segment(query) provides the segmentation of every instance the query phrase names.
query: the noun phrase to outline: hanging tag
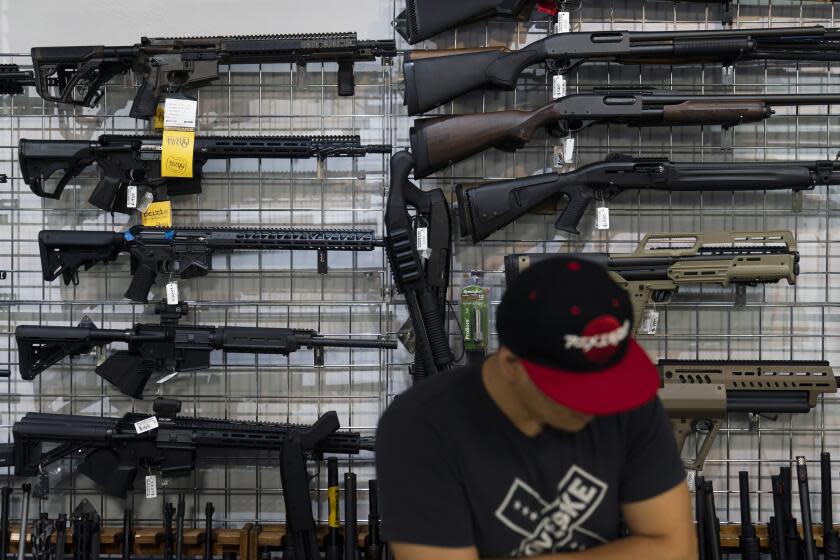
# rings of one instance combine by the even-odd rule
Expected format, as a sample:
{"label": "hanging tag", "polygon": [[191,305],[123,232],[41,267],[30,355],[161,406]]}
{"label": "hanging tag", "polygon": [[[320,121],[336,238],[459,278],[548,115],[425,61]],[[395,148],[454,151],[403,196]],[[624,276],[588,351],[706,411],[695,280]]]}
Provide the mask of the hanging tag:
{"label": "hanging tag", "polygon": [[640,330],[642,333],[650,335],[655,335],[658,328],[659,312],[653,309],[647,309],[645,313]]}
{"label": "hanging tag", "polygon": [[686,480],[688,487],[689,491],[694,491],[695,489],[696,474],[697,474],[695,470],[687,470],[687,476]]}
{"label": "hanging tag", "polygon": [[126,191],[126,208],[136,208],[138,201],[138,188],[134,185],[128,185]]}
{"label": "hanging tag", "polygon": [[159,133],[163,130],[164,126],[164,103],[159,103],[156,108],[153,121],[153,127],[155,131]]}
{"label": "hanging tag", "polygon": [[555,100],[566,96],[567,94],[566,80],[564,76],[559,74],[553,75],[553,82],[552,95]]}
{"label": "hanging tag", "polygon": [[145,495],[147,499],[156,498],[157,496],[157,484],[155,475],[147,475],[145,478]]}
{"label": "hanging tag", "polygon": [[159,426],[156,416],[152,416],[139,421],[134,423],[134,427],[137,434],[141,434],[158,428]]}
{"label": "hanging tag", "polygon": [[194,129],[196,125],[197,101],[180,97],[169,97],[165,99],[164,105],[163,128],[187,128]]}
{"label": "hanging tag", "polygon": [[571,29],[570,18],[570,13],[565,11],[560,11],[557,15],[557,21],[555,25],[555,34],[564,33],[569,33]]}
{"label": "hanging tag", "polygon": [[324,367],[324,348],[321,346],[317,346],[313,348],[314,358],[314,365],[317,367]]}
{"label": "hanging tag", "polygon": [[193,177],[193,154],[195,133],[191,130],[179,130],[165,129],[163,135],[162,141],[161,162],[161,176],[166,177],[174,177],[189,178]]}
{"label": "hanging tag", "polygon": [[168,305],[177,305],[179,301],[179,295],[178,286],[177,282],[173,281],[166,284],[166,300]]}
{"label": "hanging tag", "polygon": [[563,154],[564,160],[566,164],[572,163],[574,160],[573,156],[574,156],[575,139],[571,137],[564,139],[563,146]]}
{"label": "hanging tag", "polygon": [[610,225],[609,218],[609,208],[605,206],[599,206],[596,211],[596,229],[601,230],[608,230]]}
{"label": "hanging tag", "polygon": [[553,148],[553,168],[559,168],[563,167],[565,163],[564,152],[563,147],[555,145]]}
{"label": "hanging tag", "polygon": [[158,384],[159,388],[165,383],[174,378],[180,373],[176,371],[164,376],[155,382]]}
{"label": "hanging tag", "polygon": [[142,197],[139,201],[137,205],[137,210],[142,213],[147,211],[149,207],[154,201],[154,195],[150,192],[145,192]]}
{"label": "hanging tag", "polygon": [[167,199],[166,201],[154,202],[149,205],[147,209],[142,214],[141,219],[142,225],[146,226],[167,227],[171,227],[172,223],[171,208],[171,202]]}
{"label": "hanging tag", "polygon": [[427,259],[430,255],[431,251],[428,245],[428,227],[418,227],[416,231],[416,240],[417,250],[424,259]]}

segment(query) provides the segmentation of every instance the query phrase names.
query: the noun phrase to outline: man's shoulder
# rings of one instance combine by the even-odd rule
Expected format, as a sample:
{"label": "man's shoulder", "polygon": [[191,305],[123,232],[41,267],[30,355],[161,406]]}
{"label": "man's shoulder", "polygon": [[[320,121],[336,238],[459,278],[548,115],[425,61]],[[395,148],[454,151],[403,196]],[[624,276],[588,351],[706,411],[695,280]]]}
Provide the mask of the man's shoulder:
{"label": "man's shoulder", "polygon": [[480,382],[480,366],[465,366],[432,376],[413,386],[395,398],[385,411],[380,420],[380,425],[392,423],[399,423],[405,420],[414,420],[418,418],[448,420],[451,414],[462,411],[465,399],[469,400],[471,387]]}

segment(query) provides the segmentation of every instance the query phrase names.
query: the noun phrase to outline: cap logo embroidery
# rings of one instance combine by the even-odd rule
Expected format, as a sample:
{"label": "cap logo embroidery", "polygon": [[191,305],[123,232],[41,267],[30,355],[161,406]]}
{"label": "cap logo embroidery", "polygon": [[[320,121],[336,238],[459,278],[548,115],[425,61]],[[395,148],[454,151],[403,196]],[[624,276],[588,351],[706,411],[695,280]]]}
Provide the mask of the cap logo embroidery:
{"label": "cap logo embroidery", "polygon": [[619,345],[630,335],[630,320],[625,320],[620,326],[617,319],[610,315],[602,315],[592,320],[583,330],[583,334],[579,335],[569,334],[564,335],[565,349],[579,349],[589,361],[600,364],[609,361],[618,349]]}

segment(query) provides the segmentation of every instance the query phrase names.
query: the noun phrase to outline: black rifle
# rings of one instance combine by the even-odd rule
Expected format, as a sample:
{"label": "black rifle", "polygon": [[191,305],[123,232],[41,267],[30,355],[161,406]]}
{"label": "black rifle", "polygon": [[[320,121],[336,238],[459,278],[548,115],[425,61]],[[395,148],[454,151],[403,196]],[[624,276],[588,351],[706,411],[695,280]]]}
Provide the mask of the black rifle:
{"label": "black rifle", "polygon": [[[95,482],[109,495],[125,497],[133,488],[137,474],[153,472],[170,477],[185,476],[193,472],[196,465],[224,458],[264,460],[270,457],[276,459],[276,453],[284,444],[289,434],[311,429],[303,425],[179,417],[180,402],[156,398],[153,408],[159,427],[138,434],[134,424],[149,418],[148,414],[128,413],[122,417],[95,417],[40,413],[28,413],[13,426],[14,443],[0,445],[0,467],[14,466],[16,476],[34,476],[56,462],[71,456],[80,459],[77,470]],[[336,412],[326,412],[314,426],[330,432],[307,449],[307,454],[318,458],[321,454],[356,454],[363,450],[373,450],[373,438],[362,438],[358,432],[338,432],[339,424]],[[46,450],[45,444],[57,444]]]}
{"label": "black rifle", "polygon": [[325,560],[342,560],[342,553],[343,537],[340,531],[339,488],[338,462],[336,458],[330,457],[327,461],[328,517],[328,530],[323,542],[323,546],[325,555]]}
{"label": "black rifle", "polygon": [[6,560],[10,541],[9,535],[10,527],[9,521],[10,507],[10,497],[13,489],[9,486],[3,486],[0,490],[0,559]]}
{"label": "black rifle", "polygon": [[137,225],[124,232],[43,230],[38,235],[43,277],[45,281],[53,281],[60,276],[66,285],[79,283],[78,272],[83,266],[86,271],[96,264],[115,261],[121,253],[128,253],[130,257],[132,280],[124,296],[134,301],[147,302],[149,293],[159,275],[173,274],[185,279],[205,276],[212,268],[212,256],[217,253],[226,253],[235,251],[312,250],[318,251],[318,272],[326,272],[326,255],[328,251],[371,251],[384,244],[372,230],[334,229],[250,228],[189,227],[185,228],[169,228],[147,227]]}
{"label": "black rifle", "polygon": [[703,512],[706,518],[704,523],[705,529],[706,549],[707,555],[703,559],[714,560],[721,560],[720,531],[720,523],[716,513],[712,482],[708,480],[704,480],[704,486],[703,497],[705,501],[705,506]]}
{"label": "black rifle", "polygon": [[[405,10],[398,15],[395,21],[395,27],[398,33],[412,45],[442,32],[476,21],[489,18],[511,19],[528,16],[534,0],[459,0],[455,2],[447,0],[407,0]],[[538,11],[549,16],[556,16],[566,3],[559,0],[538,0]],[[730,0],[687,0],[721,4],[721,18],[724,23],[732,23]],[[447,75],[448,80],[456,77]]]}
{"label": "black rifle", "polygon": [[99,560],[101,521],[101,517],[89,501],[84,497],[79,505],[75,508],[72,514],[73,538],[72,542],[73,548],[73,560]]}
{"label": "black rifle", "polygon": [[64,560],[67,536],[66,532],[67,526],[67,515],[63,513],[60,513],[55,522],[55,530],[56,538],[55,555],[54,560]]}
{"label": "black rifle", "polygon": [[23,87],[34,85],[35,83],[32,71],[21,71],[17,64],[0,64],[0,95],[13,95],[23,93]]}
{"label": "black rifle", "polygon": [[840,34],[834,29],[815,26],[809,27],[762,29],[735,29],[704,31],[642,32],[623,30],[552,34],[515,51],[500,47],[408,51],[404,56],[405,102],[410,116],[425,112],[471,91],[483,89],[513,90],[521,73],[528,67],[544,63],[549,72],[565,74],[588,61],[668,65],[711,63],[731,64],[737,61],[768,60],[803,60],[840,61]]}
{"label": "black rifle", "polygon": [[172,196],[201,193],[202,189],[202,170],[207,161],[214,159],[253,158],[298,159],[338,157],[360,157],[371,153],[390,154],[391,145],[363,145],[359,136],[201,136],[194,139],[193,178],[162,177],[161,170],[162,136],[103,135],[94,141],[20,139],[19,156],[22,178],[35,194],[43,198],[59,199],[68,182],[95,162],[100,170],[100,179],[89,199],[90,204],[111,212],[132,213],[127,204],[127,188],[130,183],[152,191],[156,200],[163,200]]}
{"label": "black rifle", "polygon": [[706,525],[708,521],[706,513],[706,509],[707,505],[705,497],[705,479],[701,476],[695,476],[695,510],[696,532],[698,547],[698,559],[707,560],[707,550],[708,546],[707,539],[707,529]]}
{"label": "black rifle", "polygon": [[185,497],[183,493],[178,493],[178,499],[176,525],[175,560],[183,560],[183,549],[185,509]]}
{"label": "black rifle", "polygon": [[803,545],[805,560],[817,560],[817,556],[816,547],[813,535],[813,528],[811,512],[806,460],[804,456],[798,456],[796,459],[796,469],[797,473],[798,489],[802,519],[802,523]]}
{"label": "black rifle", "polygon": [[382,560],[385,545],[381,539],[381,521],[379,512],[378,487],[376,479],[369,479],[369,504],[368,533],[364,540],[364,560]]}
{"label": "black rifle", "polygon": [[125,509],[124,512],[122,538],[122,556],[121,560],[131,560],[133,544],[133,537],[132,514],[131,509]]}
{"label": "black rifle", "polygon": [[27,529],[29,521],[29,513],[31,493],[31,483],[25,482],[21,486],[22,494],[21,519],[19,527],[18,555],[18,560],[23,560],[25,559],[27,535]]}
{"label": "black rifle", "polygon": [[741,532],[739,540],[739,549],[742,560],[760,560],[760,543],[756,533],[755,527],[751,520],[749,486],[749,475],[747,471],[739,471],[739,478],[740,505],[741,525]]}
{"label": "black rifle", "polygon": [[128,343],[128,349],[115,351],[95,369],[96,373],[117,387],[125,394],[140,399],[152,373],[165,373],[195,371],[209,368],[212,350],[234,353],[271,354],[288,355],[303,348],[315,348],[315,361],[320,364],[323,360],[322,352],[324,347],[392,349],[397,347],[397,341],[383,338],[372,340],[323,337],[314,330],[271,327],[224,327],[193,325],[181,326],[178,321],[188,313],[189,305],[183,302],[173,306],[161,301],[154,309],[161,317],[161,324],[137,324],[131,329],[99,329],[85,316],[77,327],[21,325],[16,328],[15,334],[18,350],[20,375],[23,379],[30,380],[64,358],[87,354],[98,348],[116,342]]}
{"label": "black rifle", "polygon": [[343,554],[343,560],[360,560],[360,552],[358,546],[357,494],[357,481],[355,473],[344,473],[344,516],[345,520]]}
{"label": "black rifle", "polygon": [[[390,163],[391,179],[385,214],[386,250],[398,292],[404,295],[415,337],[415,357],[411,373],[414,381],[422,380],[427,376],[447,369],[453,365],[454,359],[449,344],[446,329],[446,295],[449,283],[452,236],[448,204],[441,189],[422,191],[407,179],[415,160],[408,151],[400,151],[393,155]],[[428,254],[422,255],[418,250],[417,239],[422,227],[426,231]],[[414,208],[414,217],[409,214],[409,207]]]}
{"label": "black rifle", "polygon": [[205,530],[204,553],[203,560],[213,560],[214,556],[213,551],[213,546],[214,542],[213,535],[213,521],[214,507],[212,502],[207,502],[205,508]]}
{"label": "black rifle", "polygon": [[104,86],[112,77],[132,71],[141,82],[129,113],[132,118],[150,119],[166,93],[179,93],[207,85],[219,79],[219,65],[293,62],[300,64],[326,62],[338,62],[338,93],[343,96],[354,95],[353,63],[361,61],[371,61],[378,57],[389,58],[397,55],[394,40],[359,41],[355,32],[343,33],[173,38],[142,38],[140,43],[128,46],[107,47],[103,46],[37,47],[31,50],[36,88],[39,95],[49,101],[91,107],[95,106],[104,92]]}
{"label": "black rifle", "polygon": [[760,122],[770,117],[778,106],[832,105],[840,103],[840,95],[768,95],[764,94],[724,95],[699,95],[658,91],[651,89],[630,89],[596,88],[592,92],[568,95],[534,111],[507,111],[435,117],[415,120],[410,132],[411,147],[416,161],[414,169],[415,177],[420,178],[493,147],[508,151],[514,151],[523,147],[539,128],[546,127],[551,135],[561,136],[576,133],[595,124],[623,124],[640,127],[690,125],[719,125],[730,127],[743,123]]}
{"label": "black rifle", "polygon": [[781,466],[779,477],[783,482],[783,501],[785,513],[784,526],[786,551],[788,558],[795,559],[799,559],[802,553],[803,547],[803,542],[797,528],[797,520],[793,517],[792,508],[792,469],[788,466]]}
{"label": "black rifle", "polygon": [[821,455],[821,505],[823,529],[823,554],[825,560],[840,560],[840,539],[834,529],[832,512],[833,506],[831,471],[831,458],[829,452],[823,452]]}
{"label": "black rifle", "polygon": [[554,227],[568,233],[579,234],[578,224],[593,200],[610,201],[627,190],[648,190],[682,192],[701,191],[788,190],[798,191],[812,189],[817,185],[829,185],[840,184],[840,162],[826,160],[805,162],[793,161],[706,163],[672,162],[665,158],[638,158],[622,154],[611,154],[603,161],[589,164],[567,173],[551,173],[483,184],[472,187],[457,186],[456,190],[460,212],[460,227],[462,236],[470,235],[475,244],[529,212],[558,197],[565,198],[565,206],[560,212]]}
{"label": "black rifle", "polygon": [[[788,560],[785,532],[785,521],[786,517],[785,506],[785,483],[781,475],[771,475],[771,481],[773,497],[773,504],[774,514],[769,521],[768,531],[770,539],[770,543],[773,560]],[[790,560],[798,560],[797,556]]]}
{"label": "black rifle", "polygon": [[164,507],[163,523],[164,543],[164,560],[174,560],[174,540],[173,520],[176,513],[176,508],[171,503],[167,501]]}

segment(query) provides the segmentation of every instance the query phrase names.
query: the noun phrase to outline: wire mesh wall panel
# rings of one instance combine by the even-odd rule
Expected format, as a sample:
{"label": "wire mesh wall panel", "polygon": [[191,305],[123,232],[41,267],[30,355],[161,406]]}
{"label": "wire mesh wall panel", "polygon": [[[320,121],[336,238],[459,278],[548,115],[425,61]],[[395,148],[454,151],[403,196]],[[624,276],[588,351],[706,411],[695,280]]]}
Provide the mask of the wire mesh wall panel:
{"label": "wire mesh wall panel", "polygon": [[[747,304],[735,308],[732,288],[681,289],[672,303],[662,305],[659,332],[639,338],[655,359],[821,359],[840,364],[840,320],[838,283],[837,188],[820,186],[804,193],[801,210],[793,211],[789,192],[628,193],[610,205],[610,230],[594,230],[594,210],[585,215],[580,236],[569,236],[553,228],[556,215],[528,215],[478,245],[456,237],[450,297],[454,302],[471,271],[482,271],[495,305],[504,290],[503,257],[511,252],[632,251],[646,232],[792,229],[799,244],[801,272],[794,287],[784,283],[747,288]],[[93,166],[73,181],[60,201],[34,197],[19,176],[17,146],[19,139],[92,139],[103,133],[142,133],[146,124],[127,116],[136,89],[128,78],[109,83],[96,109],[70,109],[44,102],[32,92],[0,100],[0,171],[11,178],[0,190],[0,270],[9,272],[0,282],[0,362],[12,370],[2,408],[3,439],[11,440],[10,425],[28,411],[116,416],[132,410],[150,411],[149,402],[128,399],[94,373],[95,354],[60,363],[30,382],[19,378],[13,332],[18,324],[75,325],[86,315],[102,328],[127,328],[138,321],[157,322],[149,307],[128,302],[121,296],[130,279],[127,259],[83,272],[78,286],[42,282],[37,240],[40,229],[123,230],[129,218],[107,214],[86,203],[99,173]],[[409,316],[393,288],[382,249],[367,253],[330,253],[328,275],[317,274],[315,252],[266,252],[216,256],[210,276],[179,283],[182,299],[195,303],[185,323],[209,325],[294,326],[336,336],[394,334]],[[322,411],[337,410],[343,426],[371,433],[385,405],[408,386],[410,355],[401,347],[396,351],[327,349],[324,366],[314,369],[311,350],[284,357],[213,353],[210,370],[179,375],[146,391],[183,400],[183,415],[271,421],[313,422]],[[364,143],[393,143],[395,150],[408,145],[409,118],[404,108],[400,57],[392,64],[356,63],[356,95],[337,96],[337,65],[238,65],[226,67],[222,79],[196,92],[199,100],[198,135],[360,134]],[[370,155],[357,159],[331,158],[321,170],[315,160],[222,159],[206,165],[202,194],[173,198],[175,226],[368,227],[381,234],[388,175],[387,156]],[[825,106],[779,109],[772,119],[727,130],[716,127],[633,128],[599,125],[577,135],[573,166],[600,160],[611,152],[691,161],[833,160],[833,139],[840,117]],[[769,475],[801,454],[815,464],[822,449],[840,456],[840,417],[833,397],[824,399],[813,413],[754,419],[731,416],[707,460],[704,474],[714,481],[720,520],[737,522],[737,471],[748,470],[753,480],[753,507],[762,522],[772,514]],[[750,62],[724,68],[714,64],[683,67],[585,64],[567,76],[570,93],[596,86],[652,87],[695,93],[837,93],[836,69],[828,63]],[[193,476],[170,480],[165,493],[187,491],[191,501],[188,515],[199,524],[205,500],[216,504],[216,520],[233,526],[248,521],[272,522],[284,519],[278,468],[231,464],[199,467]],[[716,4],[629,1],[568,3],[573,30],[701,30],[722,28],[720,7]],[[453,201],[455,184],[525,176],[552,170],[557,139],[543,134],[514,154],[490,150],[418,182],[423,189],[441,187]],[[546,16],[527,21],[485,20],[413,46],[420,49],[501,45],[518,48],[545,36],[550,28]],[[536,65],[520,76],[515,92],[473,92],[434,111],[441,114],[541,107],[551,98],[551,75]],[[755,2],[747,0],[732,6],[735,27],[836,25],[833,2]],[[105,496],[67,467],[52,476],[52,495],[39,506],[52,514],[71,511],[82,495],[92,500],[107,523],[121,521],[124,502]],[[163,501],[134,493],[129,500],[139,524],[158,524]],[[370,458],[342,462],[360,475],[360,519],[367,515],[364,491],[374,469]],[[325,520],[325,476],[317,478],[318,518]],[[381,0],[382,11],[396,15],[403,7],[401,0]],[[6,54],[0,61],[31,65],[27,56]],[[450,320],[453,346],[460,353],[458,325]],[[13,516],[20,504],[13,495]],[[396,35],[401,49],[410,47]]]}

